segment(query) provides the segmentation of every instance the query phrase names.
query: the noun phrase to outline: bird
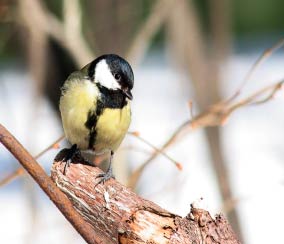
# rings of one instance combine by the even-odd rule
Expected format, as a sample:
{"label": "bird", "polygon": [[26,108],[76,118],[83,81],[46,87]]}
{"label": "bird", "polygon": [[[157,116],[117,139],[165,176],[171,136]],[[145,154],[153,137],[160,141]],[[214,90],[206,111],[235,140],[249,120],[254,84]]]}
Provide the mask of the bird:
{"label": "bird", "polygon": [[59,105],[64,132],[67,139],[72,145],[63,160],[65,162],[64,173],[69,166],[76,152],[88,151],[96,155],[110,153],[110,159],[108,168],[106,172],[98,175],[99,180],[98,184],[103,183],[114,177],[112,170],[112,165],[113,155],[120,145],[128,130],[131,120],[131,101],[133,98],[131,91],[134,85],[134,73],[129,63],[123,58],[115,54],[106,54],[98,57],[78,71],[71,73],[61,88],[61,95]]}

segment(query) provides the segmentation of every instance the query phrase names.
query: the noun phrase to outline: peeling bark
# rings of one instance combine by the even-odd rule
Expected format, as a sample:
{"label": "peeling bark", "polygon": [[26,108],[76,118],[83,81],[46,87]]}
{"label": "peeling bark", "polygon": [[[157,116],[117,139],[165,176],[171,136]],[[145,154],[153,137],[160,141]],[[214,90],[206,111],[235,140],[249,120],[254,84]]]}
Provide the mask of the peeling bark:
{"label": "peeling bark", "polygon": [[206,210],[196,208],[192,206],[189,214],[183,218],[167,211],[150,201],[143,199],[124,186],[113,179],[108,180],[105,184],[96,185],[96,176],[102,172],[99,168],[87,165],[79,155],[67,170],[65,175],[63,174],[64,164],[61,160],[65,153],[63,149],[56,158],[52,168],[51,175],[52,179],[61,190],[66,194],[73,204],[74,207],[92,227],[97,235],[105,237],[101,243],[116,244],[114,243],[126,244],[131,243],[135,244],[148,243],[154,244],[179,243],[184,243],[193,244],[202,243],[238,244],[240,243],[237,239],[229,224],[222,215],[218,215],[213,219]]}

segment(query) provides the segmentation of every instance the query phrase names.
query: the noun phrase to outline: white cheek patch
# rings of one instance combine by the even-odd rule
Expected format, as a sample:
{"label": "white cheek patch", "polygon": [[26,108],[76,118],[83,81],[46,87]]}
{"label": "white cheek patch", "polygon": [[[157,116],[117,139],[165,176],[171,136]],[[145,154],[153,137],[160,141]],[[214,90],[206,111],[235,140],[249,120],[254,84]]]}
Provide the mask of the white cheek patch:
{"label": "white cheek patch", "polygon": [[120,88],[120,86],[119,84],[113,76],[105,60],[101,60],[96,66],[95,73],[95,82],[100,84],[106,88],[115,90]]}

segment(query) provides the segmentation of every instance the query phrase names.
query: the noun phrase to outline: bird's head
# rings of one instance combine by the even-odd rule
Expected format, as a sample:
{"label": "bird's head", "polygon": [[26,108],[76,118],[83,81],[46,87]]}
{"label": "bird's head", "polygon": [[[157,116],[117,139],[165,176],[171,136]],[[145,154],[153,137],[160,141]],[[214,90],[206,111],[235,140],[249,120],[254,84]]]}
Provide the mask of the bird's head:
{"label": "bird's head", "polygon": [[132,95],[131,91],[133,87],[134,83],[134,75],[131,67],[127,61],[119,56],[114,54],[106,54],[108,55],[103,55],[97,58],[84,68],[87,68],[87,74],[89,79],[90,79],[98,85],[110,90],[119,90],[128,98],[132,101]]}

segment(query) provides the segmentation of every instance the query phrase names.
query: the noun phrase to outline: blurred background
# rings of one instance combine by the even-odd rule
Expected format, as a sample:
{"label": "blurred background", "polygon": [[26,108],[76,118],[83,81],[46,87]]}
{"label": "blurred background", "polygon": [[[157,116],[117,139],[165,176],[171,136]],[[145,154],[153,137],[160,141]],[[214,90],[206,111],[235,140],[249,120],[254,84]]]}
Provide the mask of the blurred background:
{"label": "blurred background", "polygon": [[[284,138],[282,134],[284,127],[284,93],[273,88],[246,103],[241,103],[265,87],[281,81],[284,75],[282,50],[273,54],[265,51],[273,47],[284,37],[284,2],[280,0],[177,0],[34,0],[0,0],[0,123],[7,127],[32,154],[36,155],[54,143],[63,133],[58,108],[60,87],[71,72],[83,66],[103,53],[116,53],[126,58],[134,69],[135,81],[131,128],[115,158],[114,169],[118,179],[144,197],[177,214],[184,216],[190,211],[190,203],[203,196],[209,209],[214,213],[222,212],[226,214],[235,231],[243,243],[283,243],[282,226],[284,199]],[[0,145],[0,243],[85,243],[82,239],[32,180],[25,175],[14,177],[15,172],[20,175],[19,163]],[[49,174],[53,160],[59,149],[69,146],[64,140],[37,159]],[[242,83],[255,61],[265,52],[264,63],[256,67],[246,83]],[[162,149],[170,159],[156,151],[150,144]],[[227,108],[239,108],[229,113]],[[274,96],[265,98],[272,91]]]}

